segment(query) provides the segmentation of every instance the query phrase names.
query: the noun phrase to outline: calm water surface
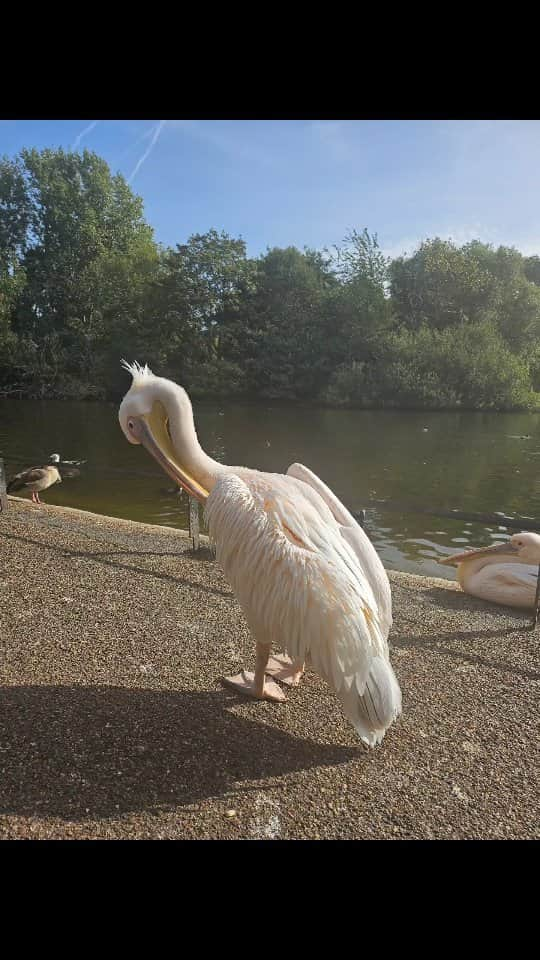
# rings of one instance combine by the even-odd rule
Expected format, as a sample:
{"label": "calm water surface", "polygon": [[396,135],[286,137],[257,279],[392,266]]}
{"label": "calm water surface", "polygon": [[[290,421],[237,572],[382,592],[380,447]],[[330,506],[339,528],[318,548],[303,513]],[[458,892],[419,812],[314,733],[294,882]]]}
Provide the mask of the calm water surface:
{"label": "calm water surface", "polygon": [[[367,508],[366,528],[387,568],[454,579],[454,570],[440,565],[437,559],[463,547],[487,545],[512,533],[496,522],[484,523],[429,516],[424,511],[443,511],[456,508],[463,512],[516,514],[540,520],[540,414],[424,413],[385,411],[342,411],[306,408],[296,404],[248,404],[226,401],[195,404],[195,418],[201,444],[215,460],[283,473],[292,462],[299,461],[314,470],[353,511]],[[80,478],[68,480],[45,491],[44,501],[124,518],[187,528],[187,497],[172,493],[170,481],[141,447],[132,446],[125,440],[118,424],[116,403],[0,400],[0,454],[4,459],[8,476],[26,467],[45,464],[53,451],[68,459],[88,459]]]}

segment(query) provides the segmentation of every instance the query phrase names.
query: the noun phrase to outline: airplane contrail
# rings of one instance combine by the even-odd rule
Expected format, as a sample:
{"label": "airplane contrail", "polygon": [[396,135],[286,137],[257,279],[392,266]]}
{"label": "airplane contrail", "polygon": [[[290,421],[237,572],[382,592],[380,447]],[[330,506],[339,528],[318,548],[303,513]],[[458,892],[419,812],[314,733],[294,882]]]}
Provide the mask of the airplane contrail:
{"label": "airplane contrail", "polygon": [[90,133],[95,127],[99,121],[94,119],[86,128],[84,128],[82,132],[78,134],[70,150],[75,150],[79,145],[82,139]]}
{"label": "airplane contrail", "polygon": [[161,119],[154,129],[153,136],[147,149],[139,159],[134,169],[128,179],[128,183],[131,183],[143,164],[150,154],[154,147],[160,135],[162,129],[166,121]]}

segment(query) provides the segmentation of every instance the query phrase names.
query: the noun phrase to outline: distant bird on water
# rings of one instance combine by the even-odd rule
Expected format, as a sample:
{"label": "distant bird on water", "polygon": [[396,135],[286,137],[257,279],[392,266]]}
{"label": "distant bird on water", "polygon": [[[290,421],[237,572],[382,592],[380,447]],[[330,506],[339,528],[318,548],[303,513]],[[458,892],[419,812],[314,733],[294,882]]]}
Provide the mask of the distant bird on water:
{"label": "distant bird on water", "polygon": [[59,472],[62,478],[62,479],[71,478],[75,478],[81,475],[80,467],[88,461],[84,460],[61,460],[59,453],[52,453],[49,458],[51,462]]}
{"label": "distant bird on water", "polygon": [[62,478],[58,469],[52,465],[47,465],[39,467],[33,467],[23,471],[11,478],[7,486],[7,494],[31,492],[33,503],[42,504],[38,494],[56,483],[62,482]]}

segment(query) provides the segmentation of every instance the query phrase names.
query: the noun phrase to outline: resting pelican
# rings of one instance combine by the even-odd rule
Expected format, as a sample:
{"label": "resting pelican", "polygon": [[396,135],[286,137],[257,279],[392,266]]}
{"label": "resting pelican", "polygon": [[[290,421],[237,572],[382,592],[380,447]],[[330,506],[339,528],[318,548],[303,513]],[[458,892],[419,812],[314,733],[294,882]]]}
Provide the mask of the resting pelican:
{"label": "resting pelican", "polygon": [[33,467],[23,471],[11,478],[7,486],[7,493],[24,492],[31,491],[33,503],[42,504],[38,493],[57,483],[63,482],[61,476],[57,468],[51,465],[47,465],[40,467]]}
{"label": "resting pelican", "polygon": [[444,564],[457,564],[457,577],[463,590],[482,599],[505,605],[538,610],[538,593],[537,589],[540,560],[540,535],[532,532],[523,532],[513,535],[509,540],[488,547],[456,554],[439,561]]}
{"label": "resting pelican", "polygon": [[[284,475],[224,465],[210,458],[199,446],[190,399],[183,388],[141,366],[122,362],[134,379],[118,410],[121,428],[130,443],[143,444],[170,477],[206,506],[205,514],[217,558],[240,603],[257,645],[255,674],[244,671],[224,681],[241,695],[278,701],[286,699],[280,687],[266,675],[298,683],[305,661],[335,689],[345,714],[366,746],[379,743],[392,722],[401,712],[401,692],[390,662],[387,638],[392,622],[390,585],[382,563],[367,536],[330,489],[306,467],[294,463]],[[280,644],[293,658],[274,658],[269,662],[271,648]]]}

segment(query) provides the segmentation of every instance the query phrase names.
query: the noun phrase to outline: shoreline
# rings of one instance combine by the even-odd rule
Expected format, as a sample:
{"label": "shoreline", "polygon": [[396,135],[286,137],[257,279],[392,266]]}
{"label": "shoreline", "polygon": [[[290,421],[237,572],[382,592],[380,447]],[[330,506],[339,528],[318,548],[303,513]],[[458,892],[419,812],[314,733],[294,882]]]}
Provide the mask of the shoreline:
{"label": "shoreline", "polygon": [[[147,534],[154,532],[180,537],[181,539],[191,541],[189,531],[179,528],[116,517],[104,514],[100,514],[68,506],[42,503],[41,507],[46,507],[47,511],[60,516],[65,515],[67,519],[72,518],[87,519],[97,524],[101,521],[111,525],[117,525],[127,531],[131,528],[138,529]],[[440,578],[387,569],[389,580],[403,578],[407,581],[416,579],[434,586],[448,587],[452,590],[456,589],[460,592],[458,583],[445,578]],[[17,497],[10,494],[7,498],[9,502],[29,505],[30,509],[34,509],[28,497]],[[204,548],[210,549],[210,542],[208,536],[200,532],[199,539]]]}
{"label": "shoreline", "polygon": [[455,582],[389,570],[395,620],[390,636],[391,658],[403,692],[403,714],[377,749],[369,751],[360,744],[329,687],[311,671],[282,705],[243,700],[222,686],[219,678],[241,667],[252,668],[255,647],[236,600],[207,546],[194,555],[187,531],[49,505],[38,508],[25,499],[10,496],[8,510],[0,516],[0,663],[3,709],[0,724],[0,838],[232,839],[445,838],[540,838],[540,759],[537,724],[540,703],[539,632],[530,631],[528,614],[469,598]]}
{"label": "shoreline", "polygon": [[[314,399],[310,400],[287,397],[256,397],[237,395],[212,396],[208,395],[201,396],[190,394],[194,407],[198,405],[228,403],[235,403],[249,407],[254,407],[271,404],[277,407],[293,404],[301,409],[312,410],[325,410],[349,412],[373,412],[394,414],[398,412],[417,414],[477,413],[482,414],[540,414],[540,406],[529,406],[497,408],[493,407],[476,407],[456,405],[448,407],[433,406],[360,406],[353,404],[337,404]],[[125,394],[80,397],[72,396],[51,396],[37,397],[7,395],[0,393],[0,401],[9,401],[37,403],[107,403],[120,404]]]}

